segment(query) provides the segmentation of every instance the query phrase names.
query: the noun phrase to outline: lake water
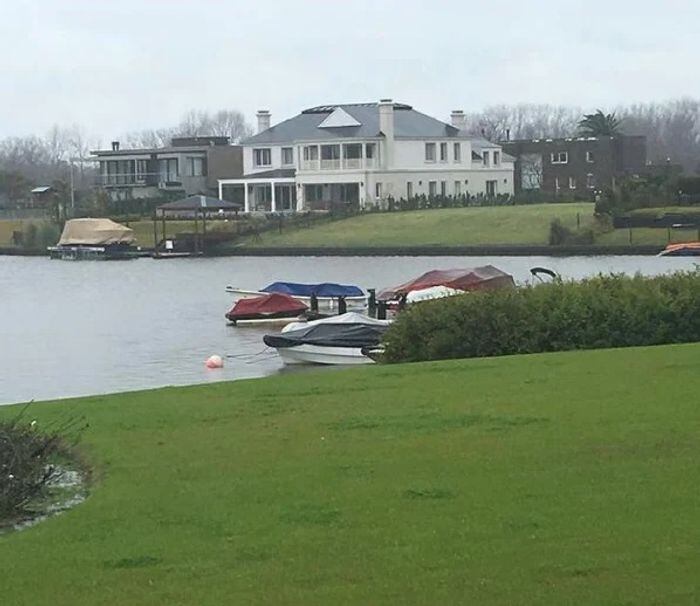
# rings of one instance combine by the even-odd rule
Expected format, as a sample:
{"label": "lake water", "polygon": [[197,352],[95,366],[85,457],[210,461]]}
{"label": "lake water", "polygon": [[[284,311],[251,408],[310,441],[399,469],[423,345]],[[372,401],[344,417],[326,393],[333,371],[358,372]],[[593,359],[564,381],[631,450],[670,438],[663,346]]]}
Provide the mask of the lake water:
{"label": "lake water", "polygon": [[[231,297],[224,291],[227,284],[245,288],[259,288],[276,280],[307,282],[331,281],[380,288],[406,281],[427,270],[492,264],[514,275],[519,283],[530,279],[529,268],[537,265],[552,268],[565,278],[578,278],[597,273],[617,272],[653,274],[695,267],[693,258],[617,257],[333,257],[228,258],[161,260],[143,259],[119,262],[64,262],[42,258],[0,257],[0,404],[157,387],[261,376],[284,371],[275,353],[265,352],[261,336],[272,328],[228,327],[223,315],[231,305]],[[224,370],[205,370],[204,360],[213,353],[240,357],[227,358]]]}

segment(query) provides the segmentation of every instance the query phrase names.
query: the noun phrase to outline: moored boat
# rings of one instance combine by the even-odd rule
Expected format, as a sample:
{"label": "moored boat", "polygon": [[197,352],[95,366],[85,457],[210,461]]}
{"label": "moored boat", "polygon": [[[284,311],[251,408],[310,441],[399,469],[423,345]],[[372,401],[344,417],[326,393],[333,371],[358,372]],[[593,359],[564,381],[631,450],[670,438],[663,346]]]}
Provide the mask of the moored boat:
{"label": "moored boat", "polygon": [[466,292],[504,288],[513,288],[515,284],[512,276],[491,265],[481,267],[444,270],[435,270],[429,271],[406,283],[393,287],[385,289],[379,293],[377,300],[387,302],[397,301],[412,302],[444,297]]}
{"label": "moored boat", "polygon": [[275,282],[259,290],[247,290],[231,286],[226,286],[226,291],[234,296],[234,300],[255,298],[271,293],[286,294],[304,303],[307,307],[312,308],[312,296],[316,299],[318,306],[318,311],[329,312],[337,312],[340,298],[344,299],[347,310],[363,310],[367,305],[367,296],[358,286],[329,283],[309,284],[286,282]]}
{"label": "moored boat", "polygon": [[281,333],[273,335],[265,335],[263,339],[265,344],[276,349],[285,364],[357,365],[375,362],[362,351],[379,345],[384,334],[390,325],[390,321],[373,319],[354,312],[350,312],[339,316],[308,322],[290,324],[283,329]]}
{"label": "moored boat", "polygon": [[90,260],[131,259],[142,256],[139,250],[132,246],[135,239],[133,230],[109,219],[101,218],[82,218],[67,221],[58,243],[52,247],[48,247],[49,254],[52,259],[71,260]]}
{"label": "moored boat", "polygon": [[308,308],[304,303],[288,295],[277,293],[270,293],[258,297],[239,299],[224,316],[233,324],[238,325],[273,323],[288,323],[300,320],[302,315]]}
{"label": "moored boat", "polygon": [[662,251],[657,256],[667,256],[671,257],[680,256],[700,256],[700,241],[696,241],[694,242],[690,242],[670,244]]}

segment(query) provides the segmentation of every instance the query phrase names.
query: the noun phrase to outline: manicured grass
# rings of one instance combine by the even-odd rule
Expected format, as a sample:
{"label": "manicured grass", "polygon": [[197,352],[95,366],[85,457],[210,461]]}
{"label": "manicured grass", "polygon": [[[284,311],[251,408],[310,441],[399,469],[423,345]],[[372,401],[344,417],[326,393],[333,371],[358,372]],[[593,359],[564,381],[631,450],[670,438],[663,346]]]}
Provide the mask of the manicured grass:
{"label": "manicured grass", "polygon": [[274,232],[263,233],[259,239],[246,241],[245,245],[271,247],[322,247],[441,246],[496,244],[544,244],[548,242],[550,221],[558,216],[567,227],[575,228],[579,215],[582,228],[592,223],[593,203],[569,203],[494,207],[464,208],[368,214],[306,228],[290,229],[282,233]]}
{"label": "manicured grass", "polygon": [[40,425],[60,417],[85,416],[84,449],[96,468],[96,485],[85,504],[26,531],[0,537],[0,594],[3,604],[59,605],[388,604],[696,604],[700,599],[699,494],[700,345],[596,351],[368,368],[350,371],[288,375],[268,379],[98,397],[33,406]]}

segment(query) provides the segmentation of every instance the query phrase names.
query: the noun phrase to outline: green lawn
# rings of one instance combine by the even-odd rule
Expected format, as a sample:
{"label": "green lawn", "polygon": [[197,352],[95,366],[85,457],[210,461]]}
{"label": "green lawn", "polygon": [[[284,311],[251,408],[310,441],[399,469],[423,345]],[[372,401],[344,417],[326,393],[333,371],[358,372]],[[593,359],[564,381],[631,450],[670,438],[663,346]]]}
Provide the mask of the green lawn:
{"label": "green lawn", "polygon": [[[636,245],[658,245],[660,248],[666,246],[670,242],[679,242],[694,241],[698,240],[698,230],[694,229],[671,229],[670,232],[665,228],[632,228],[631,244]],[[601,245],[618,245],[622,246],[630,244],[630,230],[626,228],[620,228],[596,236],[595,243]]]}
{"label": "green lawn", "polygon": [[85,504],[25,531],[0,537],[0,593],[3,605],[80,605],[361,604],[697,604],[700,600],[700,440],[700,344],[610,351],[593,351],[396,366],[379,366],[350,371],[296,374],[267,379],[88,398],[32,407],[40,426],[51,419],[84,416],[89,423],[82,445],[96,467],[96,486]]}
{"label": "green lawn", "polygon": [[495,244],[547,244],[551,219],[558,217],[569,227],[575,228],[579,214],[582,228],[592,223],[593,203],[568,203],[494,207],[464,208],[368,214],[306,228],[290,229],[280,234],[276,232],[263,233],[260,239],[247,241],[245,245],[271,247],[342,247],[421,246],[440,245],[449,246]]}

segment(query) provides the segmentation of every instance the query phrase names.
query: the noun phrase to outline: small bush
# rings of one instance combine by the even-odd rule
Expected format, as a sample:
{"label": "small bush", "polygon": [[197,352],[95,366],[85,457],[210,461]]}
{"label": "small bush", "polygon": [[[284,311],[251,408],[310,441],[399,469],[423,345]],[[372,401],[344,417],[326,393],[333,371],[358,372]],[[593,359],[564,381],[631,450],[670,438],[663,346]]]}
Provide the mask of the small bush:
{"label": "small bush", "polygon": [[549,244],[554,246],[563,245],[590,245],[594,243],[595,237],[594,232],[592,228],[586,228],[576,231],[570,229],[563,224],[560,219],[556,218],[550,222]]}
{"label": "small bush", "polygon": [[77,427],[73,420],[61,426],[49,427],[47,431],[39,431],[35,421],[29,422],[24,419],[26,408],[15,418],[8,421],[0,421],[0,527],[21,519],[30,513],[31,504],[44,495],[48,489],[51,481],[62,474],[56,463],[69,459],[78,434],[73,435],[73,442],[69,444],[69,436]]}
{"label": "small bush", "polygon": [[685,272],[656,278],[614,276],[601,276],[578,282],[558,282],[509,290],[471,293],[447,299],[416,304],[402,312],[386,335],[385,361],[395,362],[477,357],[581,349],[637,346],[700,341],[700,273]]}

